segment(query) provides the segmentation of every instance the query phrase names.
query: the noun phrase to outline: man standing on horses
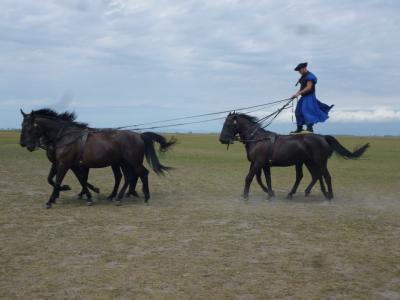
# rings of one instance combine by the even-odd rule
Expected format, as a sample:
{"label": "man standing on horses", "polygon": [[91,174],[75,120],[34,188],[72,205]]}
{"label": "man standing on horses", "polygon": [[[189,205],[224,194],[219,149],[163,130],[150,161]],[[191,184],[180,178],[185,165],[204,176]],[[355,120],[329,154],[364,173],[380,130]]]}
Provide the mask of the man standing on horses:
{"label": "man standing on horses", "polygon": [[[317,82],[317,77],[307,69],[307,62],[304,62],[297,65],[294,70],[299,72],[301,76],[296,85],[300,84],[300,88],[298,92],[291,97],[294,99],[301,95],[301,97],[297,104],[296,108],[295,113],[297,124],[297,129],[290,133],[294,134],[303,132],[305,133],[313,133],[313,125],[318,122],[323,122],[328,119],[328,114],[333,105],[331,106],[325,104],[321,102],[316,98],[315,91],[315,86]],[[307,130],[303,131],[303,125],[307,125]]]}

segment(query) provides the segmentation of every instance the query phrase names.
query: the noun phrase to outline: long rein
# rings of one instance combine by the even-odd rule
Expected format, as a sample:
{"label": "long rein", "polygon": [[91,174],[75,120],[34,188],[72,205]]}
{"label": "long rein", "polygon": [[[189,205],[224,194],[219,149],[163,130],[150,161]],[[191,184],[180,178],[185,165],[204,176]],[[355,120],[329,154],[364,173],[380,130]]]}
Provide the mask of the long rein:
{"label": "long rein", "polygon": [[[225,119],[225,117],[218,117],[210,119],[172,124],[168,124],[159,126],[143,127],[138,127],[140,126],[181,120],[216,115],[232,111],[233,110],[225,110],[227,111],[222,111],[191,116],[150,122],[131,125],[107,129],[111,129],[118,130],[132,128],[129,130],[146,130],[179,126],[193,124],[203,123],[218,120]],[[293,102],[294,98],[288,98],[257,105],[239,108],[234,111],[253,109],[253,110],[247,113],[258,111],[264,109],[266,106],[279,103],[286,102],[283,106],[272,113],[262,118],[254,125],[254,129],[250,136],[252,137],[260,127],[259,124],[269,119],[271,120],[261,128],[265,128],[270,125],[275,118]],[[64,132],[67,126],[62,126],[56,135],[53,141],[49,141],[45,139],[45,143],[40,137],[39,142],[39,147],[46,150],[52,145],[56,148],[71,144],[80,138],[91,132],[99,132],[106,129],[106,128],[102,129],[87,128],[81,129],[75,129],[75,131],[83,131],[83,133],[79,135],[73,140],[61,145],[56,145],[58,141],[64,137]],[[244,140],[236,137],[234,139],[243,143],[250,142],[256,142],[266,140],[271,140],[270,136],[258,139],[248,139]]]}
{"label": "long rein", "polygon": [[[214,116],[234,111],[246,111],[246,113],[249,113],[262,110],[269,106],[289,101],[291,102],[294,100],[291,98],[288,98],[256,105],[238,108],[234,109],[202,114],[182,117],[178,118],[168,119],[143,123],[135,124],[126,126],[116,127],[112,129],[144,130],[149,130],[154,129],[171,127],[203,123],[219,120],[225,119],[225,116],[221,117],[217,117],[209,119],[196,121],[183,122],[179,123],[162,125],[146,127],[141,127],[139,126],[147,125],[164,123],[168,123],[174,121],[178,121],[190,119],[194,119],[207,116]],[[281,109],[279,109],[272,114],[273,115]],[[286,104],[283,106],[286,107]]]}

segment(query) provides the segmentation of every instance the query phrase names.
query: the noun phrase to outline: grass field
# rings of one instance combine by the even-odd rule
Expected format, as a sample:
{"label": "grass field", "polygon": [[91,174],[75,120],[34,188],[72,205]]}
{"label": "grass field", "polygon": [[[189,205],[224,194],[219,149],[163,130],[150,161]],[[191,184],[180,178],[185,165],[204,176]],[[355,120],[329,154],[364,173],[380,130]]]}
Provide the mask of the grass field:
{"label": "grass field", "polygon": [[18,132],[0,132],[0,299],[60,299],[69,298],[92,299],[249,299],[400,299],[400,138],[338,138],[349,149],[368,141],[372,146],[360,161],[347,161],[333,156],[329,163],[335,195],[331,203],[325,202],[317,185],[308,199],[302,193],[310,179],[307,173],[296,196],[291,200],[284,199],[294,180],[294,168],[272,168],[273,184],[277,197],[269,202],[257,184],[253,183],[248,203],[240,198],[248,166],[242,144],[235,144],[228,150],[219,144],[216,135],[178,135],[179,144],[162,159],[165,164],[177,168],[164,178],[151,173],[150,184],[152,195],[149,206],[143,205],[143,199],[126,199],[119,208],[105,199],[113,184],[111,169],[91,170],[90,182],[103,189],[94,206],[87,207],[84,200],[78,200],[76,196],[80,189],[76,179],[69,174],[63,182],[72,185],[72,191],[64,192],[50,211],[42,208],[51,191],[46,181],[49,164],[42,150],[31,153],[18,145]]}

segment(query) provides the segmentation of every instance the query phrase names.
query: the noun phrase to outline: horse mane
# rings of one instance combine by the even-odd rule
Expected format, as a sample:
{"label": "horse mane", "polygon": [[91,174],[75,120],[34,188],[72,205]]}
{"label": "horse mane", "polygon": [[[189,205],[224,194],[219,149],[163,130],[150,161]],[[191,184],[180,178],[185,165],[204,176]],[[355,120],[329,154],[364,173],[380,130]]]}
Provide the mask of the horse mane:
{"label": "horse mane", "polygon": [[49,108],[45,108],[41,109],[32,111],[31,115],[38,117],[36,116],[38,116],[51,119],[55,119],[61,121],[65,121],[71,124],[82,128],[87,128],[89,124],[75,121],[77,117],[75,113],[76,112],[70,112],[66,111],[61,113],[57,113],[57,112]]}
{"label": "horse mane", "polygon": [[239,117],[241,117],[255,124],[256,123],[258,123],[259,119],[257,117],[248,115],[244,113],[237,113],[236,115]]}
{"label": "horse mane", "polygon": [[257,127],[263,131],[264,132],[268,134],[278,135],[275,132],[269,131],[262,127],[262,123],[259,123],[259,119],[257,117],[248,115],[249,114],[241,113],[236,113],[237,118],[238,117],[241,117],[247,120],[252,123]]}

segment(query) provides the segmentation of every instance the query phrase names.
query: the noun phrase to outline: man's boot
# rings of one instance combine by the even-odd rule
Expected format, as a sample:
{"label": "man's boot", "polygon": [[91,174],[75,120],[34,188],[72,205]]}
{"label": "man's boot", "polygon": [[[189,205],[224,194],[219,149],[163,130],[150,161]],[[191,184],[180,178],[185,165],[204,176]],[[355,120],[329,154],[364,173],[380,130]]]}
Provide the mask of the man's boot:
{"label": "man's boot", "polygon": [[307,131],[311,133],[313,133],[313,124],[308,124],[307,127]]}
{"label": "man's boot", "polygon": [[303,131],[303,126],[299,125],[297,125],[297,129],[294,131],[290,132],[290,134],[295,134],[299,133]]}

